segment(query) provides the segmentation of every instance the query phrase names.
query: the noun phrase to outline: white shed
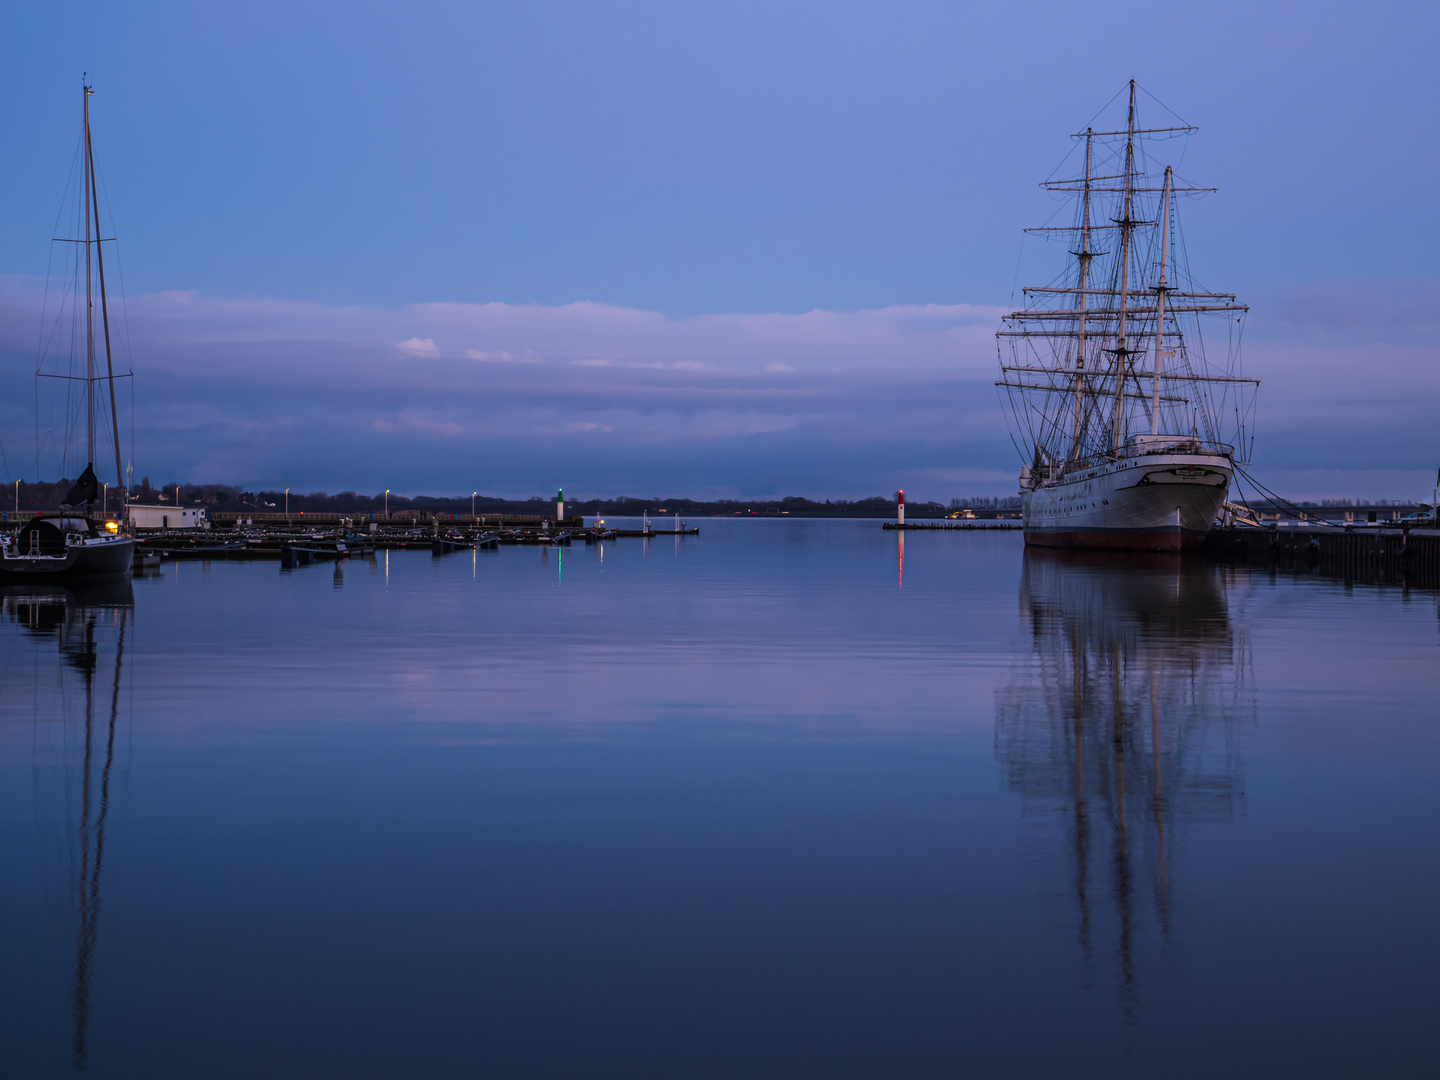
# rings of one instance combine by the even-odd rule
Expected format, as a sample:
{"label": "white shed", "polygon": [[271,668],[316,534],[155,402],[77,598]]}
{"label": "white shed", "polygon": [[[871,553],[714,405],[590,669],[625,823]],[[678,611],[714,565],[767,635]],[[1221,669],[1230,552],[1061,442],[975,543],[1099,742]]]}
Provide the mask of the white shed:
{"label": "white shed", "polygon": [[130,503],[128,509],[132,527],[139,529],[187,529],[207,527],[206,512],[203,508],[160,505],[145,505]]}

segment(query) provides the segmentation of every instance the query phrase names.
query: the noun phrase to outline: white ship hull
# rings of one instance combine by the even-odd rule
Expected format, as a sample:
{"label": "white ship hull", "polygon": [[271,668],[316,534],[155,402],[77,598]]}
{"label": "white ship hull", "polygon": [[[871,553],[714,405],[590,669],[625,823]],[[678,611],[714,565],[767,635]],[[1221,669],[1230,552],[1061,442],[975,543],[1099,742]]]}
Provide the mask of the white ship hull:
{"label": "white ship hull", "polygon": [[1156,453],[1107,461],[1043,484],[1022,494],[1025,543],[1048,547],[1175,551],[1196,548],[1205,538],[1227,498],[1234,468],[1229,456],[1205,453]]}

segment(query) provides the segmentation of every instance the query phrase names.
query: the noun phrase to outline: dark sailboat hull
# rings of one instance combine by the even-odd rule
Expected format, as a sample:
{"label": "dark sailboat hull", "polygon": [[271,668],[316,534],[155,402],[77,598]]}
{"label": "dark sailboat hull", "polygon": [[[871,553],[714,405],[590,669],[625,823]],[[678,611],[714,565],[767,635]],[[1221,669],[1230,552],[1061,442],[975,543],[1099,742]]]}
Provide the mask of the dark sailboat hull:
{"label": "dark sailboat hull", "polygon": [[4,553],[0,558],[0,577],[12,583],[19,581],[90,579],[110,578],[129,575],[134,559],[135,541],[127,537],[114,537],[68,547],[63,554],[47,555],[31,555]]}

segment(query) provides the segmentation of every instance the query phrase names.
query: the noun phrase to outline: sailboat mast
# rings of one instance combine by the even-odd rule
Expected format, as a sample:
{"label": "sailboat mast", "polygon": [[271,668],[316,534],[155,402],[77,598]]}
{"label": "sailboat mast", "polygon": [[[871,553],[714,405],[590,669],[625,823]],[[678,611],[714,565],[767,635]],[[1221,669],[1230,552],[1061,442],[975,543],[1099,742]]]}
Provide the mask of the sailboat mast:
{"label": "sailboat mast", "polygon": [[1122,237],[1120,302],[1116,356],[1117,360],[1117,371],[1112,442],[1112,449],[1117,453],[1123,440],[1124,389],[1129,353],[1127,346],[1129,258],[1132,228],[1134,131],[1135,127],[1135,80],[1131,79],[1129,90],[1123,214],[1120,224]]}
{"label": "sailboat mast", "polygon": [[1087,129],[1086,141],[1084,189],[1082,197],[1082,226],[1081,249],[1077,256],[1080,265],[1078,305],[1081,313],[1078,320],[1074,412],[1074,426],[1071,450],[1071,461],[1081,457],[1085,386],[1084,370],[1085,366],[1088,295],[1088,270],[1092,255],[1090,249],[1090,197],[1093,129]]}
{"label": "sailboat mast", "polygon": [[1157,290],[1157,317],[1154,360],[1154,373],[1152,395],[1152,433],[1160,434],[1161,367],[1163,358],[1170,355],[1164,348],[1165,324],[1165,306],[1168,289],[1168,242],[1172,177],[1172,167],[1167,166],[1166,170],[1161,221],[1161,242],[1160,275]]}
{"label": "sailboat mast", "polygon": [[[102,318],[110,402],[117,483],[117,487],[124,488],[124,479],[121,467],[121,453],[110,334],[108,322],[108,305],[103,264],[103,242],[100,231],[100,219],[98,209],[98,190],[95,181],[94,160],[88,116],[88,95],[85,131],[86,153],[88,164],[88,185],[91,197],[91,207],[87,209],[92,212],[96,239],[96,261],[100,290]],[[92,434],[91,464],[94,459]]]}
{"label": "sailboat mast", "polygon": [[88,85],[83,85],[84,101],[84,144],[85,162],[83,215],[85,219],[85,238],[84,242],[86,298],[86,387],[87,463],[93,464],[95,453],[95,432],[93,410],[94,354],[93,313],[91,273],[91,220],[89,212],[92,192],[88,105],[88,99],[92,92]]}

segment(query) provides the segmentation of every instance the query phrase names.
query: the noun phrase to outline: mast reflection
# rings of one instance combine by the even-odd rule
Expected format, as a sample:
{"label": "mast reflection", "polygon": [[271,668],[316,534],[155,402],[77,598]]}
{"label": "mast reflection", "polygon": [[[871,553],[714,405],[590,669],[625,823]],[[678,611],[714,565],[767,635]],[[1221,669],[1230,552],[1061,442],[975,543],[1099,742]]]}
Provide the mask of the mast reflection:
{"label": "mast reflection", "polygon": [[[6,622],[15,623],[28,638],[54,638],[60,662],[56,670],[53,698],[39,693],[42,681],[36,680],[36,738],[45,726],[40,722],[59,719],[67,793],[63,814],[74,882],[71,894],[77,917],[72,999],[74,1065],[81,1072],[87,1067],[87,1035],[91,1009],[91,992],[102,899],[101,887],[121,696],[126,634],[133,611],[133,590],[129,577],[90,586],[20,585],[0,588],[0,612]],[[69,750],[75,729],[79,728],[79,762]],[[82,694],[78,701],[70,689],[78,677]],[[103,652],[110,652],[113,662],[101,664]],[[78,786],[69,782],[78,770]],[[54,708],[59,717],[44,715]]]}
{"label": "mast reflection", "polygon": [[1254,721],[1256,709],[1247,645],[1230,618],[1225,570],[1190,557],[1170,554],[1090,553],[1027,549],[1024,558],[1019,606],[1033,642],[1034,661],[997,695],[996,754],[1010,788],[1021,797],[1026,813],[1058,831],[1068,867],[1065,891],[1073,905],[1076,938],[1087,972],[1111,958],[1122,1012],[1133,1021],[1147,949],[1162,953],[1171,945],[1177,906],[1174,894],[1178,828],[1195,822],[1230,821],[1245,792],[1239,735]]}

